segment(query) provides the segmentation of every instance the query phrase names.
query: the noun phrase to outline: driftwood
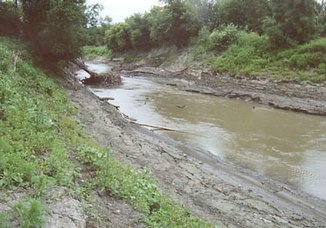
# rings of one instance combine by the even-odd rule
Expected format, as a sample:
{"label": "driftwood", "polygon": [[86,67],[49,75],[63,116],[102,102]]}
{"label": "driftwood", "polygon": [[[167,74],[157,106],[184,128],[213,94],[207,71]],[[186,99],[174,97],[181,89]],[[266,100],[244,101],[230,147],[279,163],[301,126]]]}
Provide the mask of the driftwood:
{"label": "driftwood", "polygon": [[81,82],[85,85],[95,85],[110,86],[114,85],[121,84],[122,81],[120,76],[116,75],[111,72],[108,72],[104,74],[98,74],[92,71],[81,61],[77,59],[73,61],[79,68],[87,72],[90,76],[89,78],[82,79]]}
{"label": "driftwood", "polygon": [[137,124],[141,126],[153,128],[154,130],[152,131],[159,130],[170,131],[177,132],[177,130],[172,129],[164,127],[151,125],[147,124],[138,123],[133,121],[131,121],[132,123]]}
{"label": "driftwood", "polygon": [[151,125],[147,124],[138,123],[136,122],[137,120],[133,118],[131,118],[128,116],[122,113],[120,113],[123,118],[129,122],[135,124],[146,127],[149,127],[154,129],[153,131],[159,130],[170,131],[177,132],[177,130],[172,129],[164,127]]}

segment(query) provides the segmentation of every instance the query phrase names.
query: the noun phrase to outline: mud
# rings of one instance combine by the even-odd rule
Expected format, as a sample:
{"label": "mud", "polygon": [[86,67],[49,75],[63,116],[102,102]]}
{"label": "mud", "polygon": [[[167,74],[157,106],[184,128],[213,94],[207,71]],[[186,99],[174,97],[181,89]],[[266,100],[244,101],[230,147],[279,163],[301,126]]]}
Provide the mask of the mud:
{"label": "mud", "polygon": [[326,116],[326,84],[314,84],[306,82],[288,81],[279,81],[263,78],[253,78],[243,77],[239,75],[227,74],[214,74],[206,69],[197,70],[191,69],[175,69],[160,67],[133,67],[122,64],[119,69],[126,75],[136,76],[138,75],[158,78],[161,82],[176,86],[181,89],[186,91],[225,97],[248,100],[281,109]]}
{"label": "mud", "polygon": [[[75,87],[75,89],[67,89],[72,101],[78,109],[77,120],[85,126],[85,131],[96,140],[99,145],[111,147],[115,157],[139,169],[145,167],[151,170],[153,176],[157,181],[160,187],[180,204],[187,208],[193,213],[214,224],[232,227],[323,227],[326,223],[326,202],[296,190],[284,184],[259,175],[255,173],[219,159],[206,151],[185,145],[154,133],[135,124],[128,122],[114,107],[99,99],[85,88]],[[317,105],[325,101],[312,99],[317,102],[312,110],[316,109],[321,113],[326,111]],[[184,85],[191,87],[192,83],[198,88],[197,82],[193,82],[177,79]],[[125,213],[120,218],[122,222],[130,219]],[[131,219],[135,227],[141,227],[144,225],[136,223]],[[303,100],[309,101],[309,95],[304,95]],[[246,85],[243,89],[247,91],[250,86]],[[321,96],[325,96],[325,91],[321,90]],[[203,89],[209,89],[203,85]]]}

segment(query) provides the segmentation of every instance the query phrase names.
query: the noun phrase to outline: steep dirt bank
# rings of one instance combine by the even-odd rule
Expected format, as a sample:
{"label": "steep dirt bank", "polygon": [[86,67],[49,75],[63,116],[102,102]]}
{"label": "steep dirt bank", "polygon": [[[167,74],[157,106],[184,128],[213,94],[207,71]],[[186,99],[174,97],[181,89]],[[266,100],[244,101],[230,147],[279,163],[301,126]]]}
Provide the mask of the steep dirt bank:
{"label": "steep dirt bank", "polygon": [[101,101],[84,88],[77,88],[77,90],[68,89],[71,99],[78,109],[78,120],[86,126],[86,130],[101,146],[110,146],[115,156],[137,168],[146,167],[152,171],[154,177],[162,188],[178,202],[196,214],[215,224],[226,225],[233,227],[295,227],[299,226],[320,227],[326,225],[326,202],[307,195],[281,183],[259,176],[254,173],[223,161],[205,151],[188,146],[160,136],[127,121],[111,106],[106,101]]}

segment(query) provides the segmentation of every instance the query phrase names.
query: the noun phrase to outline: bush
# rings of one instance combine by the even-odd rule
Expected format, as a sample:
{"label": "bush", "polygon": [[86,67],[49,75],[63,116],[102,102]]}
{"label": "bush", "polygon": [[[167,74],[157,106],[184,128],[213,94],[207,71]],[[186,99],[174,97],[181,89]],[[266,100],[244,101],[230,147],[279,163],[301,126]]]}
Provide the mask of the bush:
{"label": "bush", "polygon": [[88,58],[103,57],[107,57],[111,56],[112,52],[105,46],[84,46],[82,49],[82,56]]}
{"label": "bush", "polygon": [[239,73],[247,75],[257,71],[263,67],[268,64],[268,57],[266,53],[266,46],[268,39],[264,36],[260,36],[255,33],[237,32],[237,42],[230,46],[227,51],[224,52],[222,56],[217,59],[212,65],[213,71],[218,72],[230,72]]}
{"label": "bush", "polygon": [[105,38],[107,45],[108,49],[112,50],[113,51],[122,52],[127,50],[131,47],[130,32],[127,24],[125,23],[119,23],[110,27],[105,33]]}
{"label": "bush", "polygon": [[209,50],[214,50],[221,51],[226,50],[229,46],[237,41],[239,33],[238,27],[232,24],[228,24],[230,25],[219,27],[221,28],[216,29],[209,35],[208,40],[208,46]]}
{"label": "bush", "polygon": [[278,78],[283,78],[303,80],[307,80],[317,82],[326,81],[326,39],[324,38],[314,40],[309,43],[303,45],[299,45],[283,51],[269,51],[269,41],[267,36],[259,36],[254,33],[246,33],[244,32],[239,35],[236,43],[232,45],[219,57],[213,62],[212,67],[213,71],[218,72],[231,72],[249,76],[272,76]]}

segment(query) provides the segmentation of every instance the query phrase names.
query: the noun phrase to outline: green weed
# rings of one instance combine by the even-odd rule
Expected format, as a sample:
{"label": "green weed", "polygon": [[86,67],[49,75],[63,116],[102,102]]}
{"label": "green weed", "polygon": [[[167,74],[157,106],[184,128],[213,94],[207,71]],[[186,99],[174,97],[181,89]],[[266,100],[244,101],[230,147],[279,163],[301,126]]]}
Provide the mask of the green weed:
{"label": "green weed", "polygon": [[42,202],[38,200],[32,199],[26,202],[21,202],[14,206],[17,218],[19,222],[21,227],[26,228],[39,228],[44,227],[45,223],[46,208]]}

